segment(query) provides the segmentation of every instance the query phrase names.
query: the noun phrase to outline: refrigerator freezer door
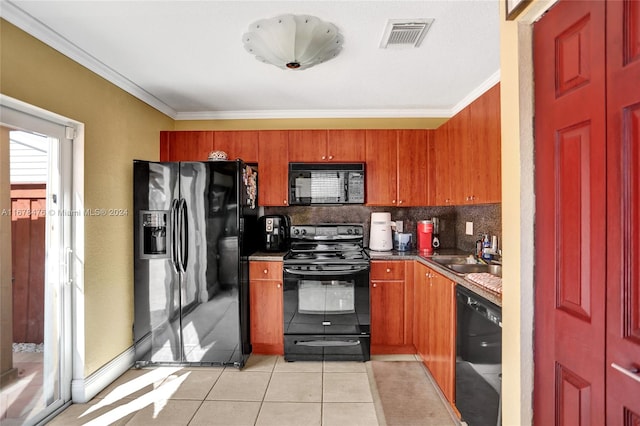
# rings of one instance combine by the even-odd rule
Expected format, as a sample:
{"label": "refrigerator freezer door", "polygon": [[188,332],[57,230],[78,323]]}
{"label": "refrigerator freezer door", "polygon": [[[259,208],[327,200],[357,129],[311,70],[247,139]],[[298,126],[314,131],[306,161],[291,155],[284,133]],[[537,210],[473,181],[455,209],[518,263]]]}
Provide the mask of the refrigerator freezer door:
{"label": "refrigerator freezer door", "polygon": [[134,337],[136,349],[136,360],[146,362],[172,362],[181,361],[182,349],[180,327],[180,276],[176,269],[175,226],[177,201],[179,193],[179,168],[177,163],[155,163],[140,161],[134,161],[134,292],[135,310]]}
{"label": "refrigerator freezer door", "polygon": [[182,318],[184,354],[186,362],[243,364],[240,333],[240,295],[238,280],[229,281],[228,276],[239,269],[238,249],[227,244],[228,240],[238,238],[238,192],[240,163],[231,161],[181,163],[181,196],[186,206],[186,222],[182,227],[182,234],[188,234],[189,240],[184,249],[188,253],[182,291]]}

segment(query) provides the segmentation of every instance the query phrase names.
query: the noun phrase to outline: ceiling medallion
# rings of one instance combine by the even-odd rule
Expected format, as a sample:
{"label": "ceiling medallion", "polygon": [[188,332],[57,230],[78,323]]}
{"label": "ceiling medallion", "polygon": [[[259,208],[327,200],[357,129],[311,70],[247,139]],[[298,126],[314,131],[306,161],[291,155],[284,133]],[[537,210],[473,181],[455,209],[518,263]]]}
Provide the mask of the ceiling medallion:
{"label": "ceiling medallion", "polygon": [[288,14],[258,21],[250,25],[248,32],[243,35],[243,42],[246,50],[255,56],[260,61],[274,65],[280,68],[302,70],[331,59],[338,55],[342,48],[343,38],[335,25],[323,21],[316,17],[307,15],[294,15]]}

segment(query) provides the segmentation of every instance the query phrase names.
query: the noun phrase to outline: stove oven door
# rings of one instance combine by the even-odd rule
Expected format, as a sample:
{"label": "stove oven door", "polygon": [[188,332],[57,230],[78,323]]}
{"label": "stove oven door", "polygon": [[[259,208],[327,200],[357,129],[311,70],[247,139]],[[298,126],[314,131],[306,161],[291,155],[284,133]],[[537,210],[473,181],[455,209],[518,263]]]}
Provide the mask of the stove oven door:
{"label": "stove oven door", "polygon": [[365,361],[369,359],[370,336],[369,329],[369,265],[356,266],[349,265],[347,270],[338,270],[310,271],[303,268],[292,268],[285,265],[284,278],[284,317],[285,357],[286,361],[301,360],[360,360]]}

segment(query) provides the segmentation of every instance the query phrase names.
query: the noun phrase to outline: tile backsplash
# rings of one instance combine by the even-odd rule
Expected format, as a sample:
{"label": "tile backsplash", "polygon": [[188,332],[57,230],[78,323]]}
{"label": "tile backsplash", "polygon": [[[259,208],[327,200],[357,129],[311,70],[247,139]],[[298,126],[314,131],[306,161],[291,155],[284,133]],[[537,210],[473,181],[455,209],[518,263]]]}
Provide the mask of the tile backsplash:
{"label": "tile backsplash", "polygon": [[[481,205],[430,207],[393,208],[356,206],[341,206],[313,207],[302,206],[284,207],[264,207],[264,214],[286,214],[290,216],[293,224],[340,223],[363,223],[365,228],[365,245],[368,245],[369,237],[370,216],[372,212],[390,212],[393,221],[403,220],[404,232],[411,232],[415,241],[417,222],[434,217],[440,218],[440,229],[439,236],[442,248],[455,248],[473,253],[479,234],[497,235],[500,247],[501,241],[501,204],[488,204]],[[465,234],[466,222],[473,222],[474,235],[469,236]]]}

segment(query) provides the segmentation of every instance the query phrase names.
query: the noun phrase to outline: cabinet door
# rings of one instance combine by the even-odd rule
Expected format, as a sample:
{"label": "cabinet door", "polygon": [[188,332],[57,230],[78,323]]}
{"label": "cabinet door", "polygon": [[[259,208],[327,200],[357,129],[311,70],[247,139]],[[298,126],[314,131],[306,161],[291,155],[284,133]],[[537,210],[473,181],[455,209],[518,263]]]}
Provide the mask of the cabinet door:
{"label": "cabinet door", "polygon": [[214,134],[214,141],[213,145],[215,150],[221,150],[227,153],[230,160],[241,159],[247,163],[258,163],[258,131],[216,131]]}
{"label": "cabinet door", "polygon": [[449,137],[450,131],[449,132],[450,123],[448,122],[438,128],[434,134],[434,161],[433,159],[435,180],[434,185],[434,195],[433,204],[439,206],[451,205],[451,182],[454,172],[450,160],[452,149],[450,149],[451,142]]}
{"label": "cabinet door", "polygon": [[428,205],[428,169],[430,166],[428,156],[428,133],[424,130],[402,130],[398,132],[397,152],[398,154],[398,172],[397,207],[422,206]]}
{"label": "cabinet door", "polygon": [[455,362],[456,320],[455,284],[445,277],[431,270],[428,291],[428,351],[429,355],[428,367],[434,378],[449,401],[453,403],[455,399]]}
{"label": "cabinet door", "polygon": [[372,280],[370,289],[371,311],[371,345],[383,345],[387,346],[404,344],[404,281],[378,281]]}
{"label": "cabinet door", "polygon": [[473,155],[468,155],[469,149],[473,149],[469,142],[469,108],[467,107],[454,116],[450,121],[450,125],[448,129],[448,159],[451,172],[450,177],[450,204],[457,205],[465,204],[470,192],[469,185],[469,177],[468,168],[482,166],[477,162],[473,161]]}
{"label": "cabinet door", "polygon": [[250,334],[253,352],[259,354],[270,354],[283,355],[283,300],[282,277],[282,262],[250,262]]}
{"label": "cabinet door", "polygon": [[289,150],[289,161],[294,162],[320,162],[327,161],[328,157],[327,152],[327,130],[292,130],[288,132],[289,138],[288,148]]}
{"label": "cabinet door", "polygon": [[161,150],[160,161],[206,161],[210,152],[213,150],[213,131],[168,131],[161,133],[160,152]]}
{"label": "cabinet door", "polygon": [[371,280],[404,280],[405,276],[404,266],[405,262],[403,261],[385,261],[375,260],[371,262],[370,273]]}
{"label": "cabinet door", "polygon": [[367,130],[365,138],[366,140],[366,204],[372,206],[396,206],[397,176],[397,130]]}
{"label": "cabinet door", "polygon": [[478,204],[483,203],[497,203],[501,201],[501,156],[500,103],[500,84],[498,83],[486,92],[469,106],[470,110],[470,133],[466,156],[468,160],[466,169],[468,184],[470,189],[467,195],[471,199],[465,199],[466,203]]}
{"label": "cabinet door", "polygon": [[429,275],[430,269],[420,263],[414,262],[414,297],[413,336],[413,341],[416,351],[424,362],[427,358],[428,354],[428,334],[427,329],[428,301],[428,295],[427,288],[429,284]]}
{"label": "cabinet door", "polygon": [[366,161],[365,154],[365,130],[328,130],[327,135],[327,160],[337,162],[362,162]]}
{"label": "cabinet door", "polygon": [[288,135],[288,131],[260,131],[258,137],[258,161],[259,165],[258,176],[258,203],[262,206],[284,206],[288,205]]}

